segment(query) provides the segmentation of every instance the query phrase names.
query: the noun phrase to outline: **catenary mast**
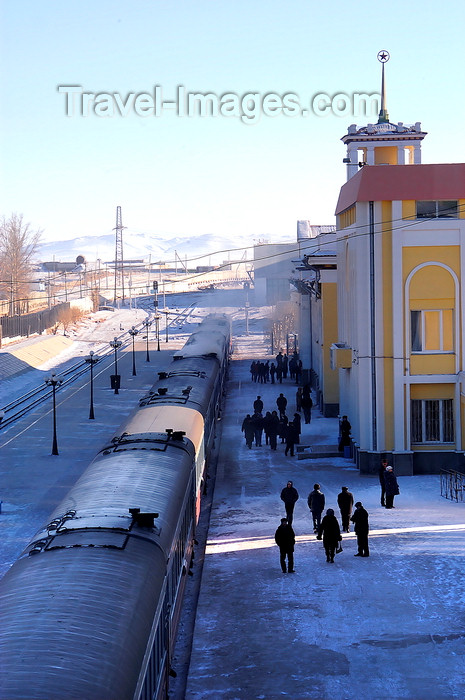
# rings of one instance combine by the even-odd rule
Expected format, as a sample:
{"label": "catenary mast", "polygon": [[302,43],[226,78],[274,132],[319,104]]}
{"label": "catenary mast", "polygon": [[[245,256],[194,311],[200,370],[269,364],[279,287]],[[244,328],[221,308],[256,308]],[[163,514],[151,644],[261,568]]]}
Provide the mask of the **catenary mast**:
{"label": "catenary mast", "polygon": [[118,292],[120,289],[122,301],[124,304],[124,277],[123,254],[123,245],[122,234],[123,230],[121,208],[119,205],[116,210],[116,225],[114,229],[116,233],[115,240],[115,259],[114,263],[115,267],[114,286],[114,300],[116,305],[116,303]]}

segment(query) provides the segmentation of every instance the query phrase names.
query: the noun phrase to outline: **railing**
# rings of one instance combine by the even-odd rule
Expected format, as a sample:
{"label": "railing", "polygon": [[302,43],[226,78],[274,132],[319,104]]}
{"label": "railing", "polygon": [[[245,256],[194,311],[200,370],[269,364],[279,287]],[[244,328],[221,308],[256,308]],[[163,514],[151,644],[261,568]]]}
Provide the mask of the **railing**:
{"label": "railing", "polygon": [[458,502],[463,502],[465,499],[464,495],[465,485],[465,474],[451,470],[441,470],[440,473],[441,495],[446,498]]}

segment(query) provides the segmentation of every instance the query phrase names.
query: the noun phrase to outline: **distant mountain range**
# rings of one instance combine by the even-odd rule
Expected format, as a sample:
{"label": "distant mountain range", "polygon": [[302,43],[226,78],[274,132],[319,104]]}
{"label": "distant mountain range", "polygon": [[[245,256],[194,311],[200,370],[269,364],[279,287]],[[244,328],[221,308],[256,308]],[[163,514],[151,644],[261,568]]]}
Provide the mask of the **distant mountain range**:
{"label": "distant mountain range", "polygon": [[[216,264],[229,260],[241,260],[247,248],[247,259],[252,260],[252,248],[254,244],[268,242],[252,236],[238,235],[232,239],[216,234],[205,234],[188,238],[178,237],[163,239],[139,233],[123,232],[123,256],[124,260],[141,259],[174,263],[176,258],[200,265]],[[46,261],[72,262],[81,254],[89,263],[100,259],[104,263],[114,260],[116,243],[114,232],[99,236],[84,236],[69,240],[42,243],[39,248],[39,260]],[[274,243],[292,242],[283,236],[283,240],[273,240]]]}

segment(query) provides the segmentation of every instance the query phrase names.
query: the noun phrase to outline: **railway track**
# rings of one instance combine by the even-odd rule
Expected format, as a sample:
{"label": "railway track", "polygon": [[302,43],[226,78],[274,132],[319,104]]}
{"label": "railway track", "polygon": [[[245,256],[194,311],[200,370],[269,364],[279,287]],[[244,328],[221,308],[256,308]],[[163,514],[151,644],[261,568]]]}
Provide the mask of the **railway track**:
{"label": "railway track", "polygon": [[[0,408],[0,416],[3,416],[0,423],[1,431],[32,411],[38,406],[48,401],[52,397],[53,389],[44,382]],[[90,365],[83,357],[76,362],[59,373],[62,384],[56,386],[55,391],[60,392],[90,371]],[[181,328],[195,310],[197,304],[193,303],[181,311],[170,311],[173,316],[168,323],[168,327]],[[114,350],[103,343],[98,353],[98,362],[112,361]],[[122,342],[121,350],[126,349],[133,341],[127,331],[115,337]],[[147,329],[143,321],[134,326],[140,333]],[[146,308],[149,314],[149,319],[153,322],[150,309]]]}

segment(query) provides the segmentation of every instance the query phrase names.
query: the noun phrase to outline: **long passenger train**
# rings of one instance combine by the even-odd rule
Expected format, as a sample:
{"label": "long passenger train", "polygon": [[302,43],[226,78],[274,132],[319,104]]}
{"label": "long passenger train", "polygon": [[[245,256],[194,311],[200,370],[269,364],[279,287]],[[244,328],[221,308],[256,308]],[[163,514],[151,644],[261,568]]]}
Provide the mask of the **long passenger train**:
{"label": "long passenger train", "polygon": [[170,662],[186,579],[192,556],[195,530],[208,460],[211,453],[227,371],[230,348],[230,321],[225,315],[208,315],[178,353],[117,434],[105,445],[0,583],[0,697],[5,699],[64,700],[150,700],[166,697],[170,670]]}

